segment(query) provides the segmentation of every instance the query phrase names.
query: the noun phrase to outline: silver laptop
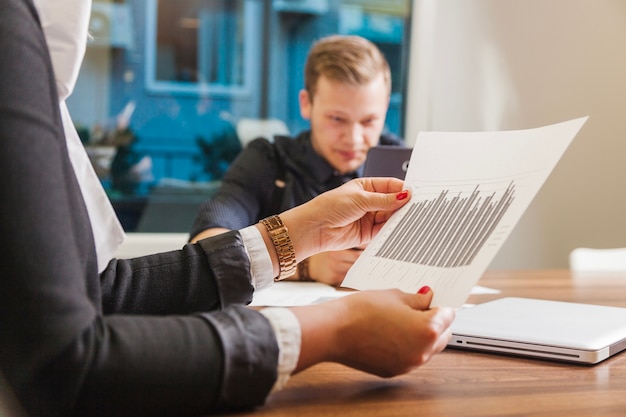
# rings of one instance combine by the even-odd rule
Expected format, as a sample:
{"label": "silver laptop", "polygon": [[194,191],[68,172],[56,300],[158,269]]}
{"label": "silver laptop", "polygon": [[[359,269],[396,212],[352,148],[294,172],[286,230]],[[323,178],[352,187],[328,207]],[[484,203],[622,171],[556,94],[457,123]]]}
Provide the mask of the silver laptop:
{"label": "silver laptop", "polygon": [[370,148],[368,152],[367,158],[364,164],[363,177],[394,177],[404,179],[406,174],[411,156],[412,148],[384,145],[380,145],[375,147]]}
{"label": "silver laptop", "polygon": [[508,297],[458,310],[452,328],[452,337],[448,345],[449,347],[501,353],[585,364],[596,364],[626,349],[626,308],[523,298]]}

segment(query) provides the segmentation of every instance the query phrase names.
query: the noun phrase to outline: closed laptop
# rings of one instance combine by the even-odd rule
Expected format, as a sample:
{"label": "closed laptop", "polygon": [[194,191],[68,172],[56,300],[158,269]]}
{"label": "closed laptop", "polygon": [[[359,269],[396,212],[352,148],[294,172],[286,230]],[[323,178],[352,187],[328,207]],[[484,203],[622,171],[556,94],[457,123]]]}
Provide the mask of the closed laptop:
{"label": "closed laptop", "polygon": [[452,336],[448,347],[467,349],[586,364],[596,364],[626,349],[626,308],[525,298],[506,297],[497,300],[460,309],[457,313],[452,326]]}

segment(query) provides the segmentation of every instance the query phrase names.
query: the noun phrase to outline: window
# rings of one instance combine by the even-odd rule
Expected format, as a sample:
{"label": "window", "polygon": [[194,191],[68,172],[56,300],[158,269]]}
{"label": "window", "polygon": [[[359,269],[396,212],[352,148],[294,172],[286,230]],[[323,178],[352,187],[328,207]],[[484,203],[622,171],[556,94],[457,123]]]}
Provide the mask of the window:
{"label": "window", "polygon": [[403,135],[404,101],[409,46],[410,0],[118,0],[112,2],[94,0],[90,31],[94,38],[88,46],[76,87],[68,102],[71,114],[99,176],[127,231],[156,232],[188,232],[200,202],[213,193],[221,177],[242,147],[235,128],[240,120],[274,118],[283,121],[293,135],[309,127],[299,113],[298,92],[303,86],[303,67],[310,45],[320,37],[336,33],[360,35],[373,41],[386,55],[392,70],[392,98],[386,121],[389,132]]}
{"label": "window", "polygon": [[149,0],[146,4],[146,77],[147,88],[153,92],[211,94],[246,94],[249,78],[246,73],[246,60],[250,57],[249,46],[253,43],[251,39],[255,25],[245,24],[250,18],[250,9],[243,0]]}

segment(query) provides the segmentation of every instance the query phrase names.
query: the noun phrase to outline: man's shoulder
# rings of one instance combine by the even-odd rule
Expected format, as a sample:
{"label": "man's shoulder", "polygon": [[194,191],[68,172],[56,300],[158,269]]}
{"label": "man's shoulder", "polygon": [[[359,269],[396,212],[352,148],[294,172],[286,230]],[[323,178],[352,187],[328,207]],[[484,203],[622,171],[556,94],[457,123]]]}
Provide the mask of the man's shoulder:
{"label": "man's shoulder", "polygon": [[306,143],[310,143],[310,131],[302,131],[295,136],[283,135],[274,135],[274,143],[277,147],[284,148],[289,148],[294,147],[301,146]]}
{"label": "man's shoulder", "polygon": [[302,132],[296,136],[282,135],[275,135],[270,139],[263,137],[256,138],[250,142],[247,147],[251,147],[257,150],[270,150],[274,148],[281,149],[289,149],[298,148],[309,141],[309,137],[308,132]]}
{"label": "man's shoulder", "polygon": [[250,149],[261,150],[265,150],[273,148],[273,142],[268,139],[269,138],[263,137],[258,137],[249,142],[244,150],[250,148]]}
{"label": "man's shoulder", "polygon": [[291,161],[295,161],[296,164],[300,164],[304,160],[305,162],[313,151],[310,139],[310,131],[304,131],[295,136],[290,136],[280,135],[274,136],[274,140],[273,144],[276,152],[283,160]]}

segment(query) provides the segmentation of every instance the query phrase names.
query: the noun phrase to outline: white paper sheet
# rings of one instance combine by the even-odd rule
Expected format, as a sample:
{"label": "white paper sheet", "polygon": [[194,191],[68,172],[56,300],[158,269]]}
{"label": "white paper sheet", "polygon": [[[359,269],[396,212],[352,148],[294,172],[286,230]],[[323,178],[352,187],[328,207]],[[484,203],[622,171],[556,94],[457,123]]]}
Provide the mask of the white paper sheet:
{"label": "white paper sheet", "polygon": [[342,291],[326,284],[315,282],[282,281],[273,283],[271,287],[255,292],[251,306],[268,306],[279,307],[298,306],[314,304],[351,294],[354,291]]}
{"label": "white paper sheet", "polygon": [[[355,293],[355,290],[338,289],[327,284],[315,282],[282,281],[274,283],[271,287],[255,292],[251,306],[266,307],[289,307],[315,304]],[[495,294],[501,292],[498,290],[481,286],[475,286],[470,293],[475,294]]]}
{"label": "white paper sheet", "polygon": [[415,292],[426,284],[436,292],[431,306],[461,306],[569,145],[588,118],[584,117],[536,129],[495,132],[423,132],[418,135],[405,180],[405,187],[412,190],[412,200],[391,218],[349,271],[341,286],[362,290],[369,289],[398,288],[407,292]]}

